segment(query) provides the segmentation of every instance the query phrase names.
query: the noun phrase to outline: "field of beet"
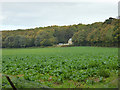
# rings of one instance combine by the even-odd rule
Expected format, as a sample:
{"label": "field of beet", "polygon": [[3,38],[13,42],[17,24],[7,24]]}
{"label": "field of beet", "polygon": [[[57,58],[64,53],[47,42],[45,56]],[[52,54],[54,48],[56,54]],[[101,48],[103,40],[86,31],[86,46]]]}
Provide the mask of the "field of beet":
{"label": "field of beet", "polygon": [[2,52],[2,75],[3,73],[2,80],[2,88],[11,88],[10,84],[9,83],[4,75],[8,75],[14,84],[17,88],[39,88],[43,87],[58,88],[105,88],[117,88],[118,86],[118,66],[119,68],[118,61],[118,48],[114,48],[96,47],[52,47],[48,48],[34,48],[14,49],[3,49]]}

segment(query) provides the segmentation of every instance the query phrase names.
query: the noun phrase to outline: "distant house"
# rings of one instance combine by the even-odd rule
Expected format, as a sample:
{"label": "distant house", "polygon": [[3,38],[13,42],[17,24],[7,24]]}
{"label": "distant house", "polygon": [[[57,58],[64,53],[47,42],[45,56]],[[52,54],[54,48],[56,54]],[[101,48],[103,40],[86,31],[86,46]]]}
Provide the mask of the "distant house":
{"label": "distant house", "polygon": [[58,45],[63,45],[63,43],[59,43]]}
{"label": "distant house", "polygon": [[72,43],[72,39],[71,37],[68,41],[68,43],[59,43],[58,46],[70,45],[74,44]]}
{"label": "distant house", "polygon": [[68,41],[68,44],[70,45],[74,44],[72,43],[72,39],[71,37]]}

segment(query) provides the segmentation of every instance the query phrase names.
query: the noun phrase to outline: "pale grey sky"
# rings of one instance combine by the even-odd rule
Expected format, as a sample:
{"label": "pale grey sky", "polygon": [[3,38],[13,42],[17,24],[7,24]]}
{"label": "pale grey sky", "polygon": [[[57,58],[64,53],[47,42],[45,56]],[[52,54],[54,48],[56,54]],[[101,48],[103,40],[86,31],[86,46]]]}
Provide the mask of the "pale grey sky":
{"label": "pale grey sky", "polygon": [[[80,0],[72,1],[72,0],[64,2],[66,1],[56,2],[57,1],[53,0],[50,2],[49,0],[45,0],[46,2],[25,2],[15,2],[12,0],[13,2],[1,2],[0,4],[1,6],[0,11],[1,9],[0,15],[0,19],[1,23],[0,30],[11,30],[20,29],[31,28],[47,26],[54,25],[69,25],[81,23],[86,24],[90,24],[96,22],[102,21],[102,22],[110,17],[112,17],[116,18],[118,15],[118,1],[116,0],[108,0],[105,1],[101,0],[96,0],[99,2],[97,2],[94,0]],[[6,1],[8,0],[4,0]],[[42,0],[38,0],[40,1]]]}

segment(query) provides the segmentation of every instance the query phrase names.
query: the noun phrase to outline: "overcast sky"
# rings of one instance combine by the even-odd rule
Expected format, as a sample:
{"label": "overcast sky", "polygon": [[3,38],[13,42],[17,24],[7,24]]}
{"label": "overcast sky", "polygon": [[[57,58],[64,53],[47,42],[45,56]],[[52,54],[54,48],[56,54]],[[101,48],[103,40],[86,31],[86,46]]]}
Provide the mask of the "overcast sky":
{"label": "overcast sky", "polygon": [[44,3],[43,0],[29,0],[29,3],[28,0],[20,0],[22,1],[16,0],[9,0],[9,3],[8,0],[5,0],[0,2],[0,30],[11,30],[20,29],[31,28],[47,26],[54,25],[69,25],[81,23],[86,24],[90,24],[95,22],[104,21],[110,17],[112,17],[116,18],[118,15],[118,1],[120,0],[68,0],[44,0]]}

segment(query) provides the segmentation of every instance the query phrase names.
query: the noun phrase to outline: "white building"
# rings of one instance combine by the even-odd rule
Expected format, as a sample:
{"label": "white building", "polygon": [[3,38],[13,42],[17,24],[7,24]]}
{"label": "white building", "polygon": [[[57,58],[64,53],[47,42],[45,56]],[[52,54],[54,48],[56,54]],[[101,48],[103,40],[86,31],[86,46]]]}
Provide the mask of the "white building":
{"label": "white building", "polygon": [[71,37],[68,41],[68,44],[70,45],[74,44],[72,43],[72,39]]}
{"label": "white building", "polygon": [[71,37],[68,41],[68,43],[59,43],[58,46],[68,45],[72,45],[73,43],[72,44],[72,39]]}

